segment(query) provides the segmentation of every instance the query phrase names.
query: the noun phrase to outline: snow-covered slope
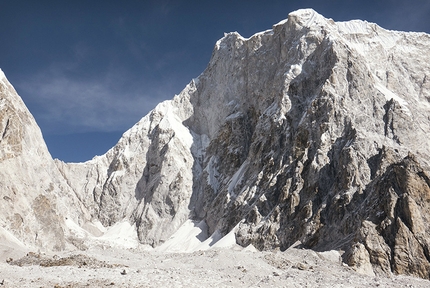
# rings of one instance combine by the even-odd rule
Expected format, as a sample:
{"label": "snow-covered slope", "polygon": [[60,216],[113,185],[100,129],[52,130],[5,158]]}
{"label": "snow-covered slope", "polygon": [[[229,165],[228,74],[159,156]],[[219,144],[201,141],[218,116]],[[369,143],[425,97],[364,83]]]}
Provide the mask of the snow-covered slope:
{"label": "snow-covered slope", "polygon": [[216,43],[210,62],[205,71],[172,100],[163,102],[123,135],[119,142],[105,154],[85,163],[66,163],[55,161],[58,168],[77,200],[83,211],[88,211],[83,220],[74,217],[67,227],[88,225],[94,228],[98,220],[106,227],[128,222],[127,227],[136,227],[138,239],[142,243],[170,251],[180,246],[193,252],[201,241],[201,247],[213,246],[217,239],[223,239],[219,245],[230,245],[233,236],[236,243],[244,247],[251,244],[259,249],[287,248],[298,240],[306,247],[318,250],[344,250],[343,260],[361,271],[372,273],[403,273],[428,278],[430,271],[430,203],[430,153],[429,149],[430,113],[430,54],[430,36],[423,33],[409,33],[385,30],[375,24],[357,20],[337,23],[320,15],[309,8],[290,13],[287,19],[247,39],[235,32],[227,34]]}

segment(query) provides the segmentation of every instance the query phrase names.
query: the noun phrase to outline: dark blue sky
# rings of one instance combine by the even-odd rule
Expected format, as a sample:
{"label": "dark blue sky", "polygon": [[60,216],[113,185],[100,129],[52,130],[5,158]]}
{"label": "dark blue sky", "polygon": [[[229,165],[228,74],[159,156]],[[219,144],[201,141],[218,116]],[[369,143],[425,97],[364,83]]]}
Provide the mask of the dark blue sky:
{"label": "dark blue sky", "polygon": [[324,16],[338,21],[354,19],[363,19],[389,29],[408,31],[430,32],[430,1],[424,0],[408,1],[348,1],[322,0],[306,1],[204,1],[176,1],[160,0],[156,1],[64,0],[0,0],[0,67],[26,103],[41,128],[52,156],[65,161],[83,161],[104,153],[115,144],[122,134],[162,100],[169,99],[180,92],[191,79],[197,77],[207,65],[215,43],[226,32],[236,31],[246,38],[257,32],[269,29],[276,23],[286,18],[289,12],[302,8],[312,8]]}

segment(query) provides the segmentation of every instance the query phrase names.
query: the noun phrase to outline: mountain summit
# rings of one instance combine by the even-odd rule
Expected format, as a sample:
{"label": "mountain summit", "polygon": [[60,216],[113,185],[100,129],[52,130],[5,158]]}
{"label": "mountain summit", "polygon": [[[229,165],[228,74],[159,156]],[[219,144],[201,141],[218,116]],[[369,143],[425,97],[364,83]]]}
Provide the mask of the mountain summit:
{"label": "mountain summit", "polygon": [[[281,21],[269,30],[244,38],[235,32],[227,34],[216,43],[210,62],[202,74],[191,81],[179,95],[160,104],[123,135],[117,144],[105,154],[84,163],[65,163],[49,158],[35,121],[3,122],[3,139],[11,122],[17,131],[36,131],[32,140],[43,148],[19,159],[20,166],[2,158],[0,169],[3,184],[9,170],[18,171],[13,182],[21,184],[14,190],[9,185],[1,191],[3,199],[13,192],[19,196],[15,202],[35,212],[34,201],[44,206],[45,198],[62,196],[56,203],[66,203],[67,209],[52,209],[64,234],[64,241],[56,248],[78,243],[103,234],[106,228],[125,224],[136,233],[140,243],[155,247],[165,242],[188,220],[193,220],[204,235],[217,239],[225,235],[234,235],[236,243],[244,247],[251,244],[258,249],[286,249],[299,240],[305,248],[322,251],[335,249],[344,251],[342,260],[362,273],[374,274],[398,273],[430,278],[430,145],[428,136],[430,132],[430,55],[430,36],[426,34],[389,31],[366,21],[333,22],[308,8],[290,13],[287,20]],[[9,200],[3,200],[3,210],[9,214],[1,224],[24,242],[39,235],[35,227],[14,225],[15,206],[5,206]],[[34,171],[46,164],[55,176],[46,178]],[[1,156],[13,150],[9,140],[1,140]],[[3,80],[1,95],[4,100],[12,88]],[[34,178],[52,184],[53,189],[29,181]],[[46,216],[35,213],[33,218],[43,222]],[[14,96],[13,104],[20,106],[21,100]],[[46,196],[30,202],[38,194]],[[13,143],[24,143],[22,136]],[[7,111],[2,105],[2,120]]]}

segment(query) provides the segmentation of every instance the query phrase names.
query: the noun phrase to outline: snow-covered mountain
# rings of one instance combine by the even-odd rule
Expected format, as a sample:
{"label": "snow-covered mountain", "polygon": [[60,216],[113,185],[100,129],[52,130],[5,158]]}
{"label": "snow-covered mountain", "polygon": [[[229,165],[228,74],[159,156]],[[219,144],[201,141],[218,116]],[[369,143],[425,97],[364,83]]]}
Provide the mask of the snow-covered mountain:
{"label": "snow-covered mountain", "polygon": [[[207,236],[235,235],[236,243],[242,246],[251,244],[259,249],[287,248],[299,239],[306,248],[318,250],[342,249],[344,262],[365,273],[400,273],[430,278],[430,142],[430,80],[430,36],[426,34],[389,31],[366,21],[333,22],[310,9],[296,11],[270,29],[245,39],[237,33],[229,33],[217,42],[207,69],[170,101],[163,102],[125,133],[116,145],[105,154],[83,163],[52,162],[38,127],[8,82],[3,79],[2,98],[2,113],[1,172],[3,226],[17,237],[33,244],[41,245],[38,231],[42,230],[47,240],[59,234],[55,248],[63,248],[68,243],[82,243],[87,237],[101,235],[106,227],[134,226],[140,243],[158,247],[192,219]],[[8,127],[15,127],[18,136],[8,136]],[[26,221],[22,215],[24,209],[33,211]],[[43,228],[49,221],[59,228]],[[51,214],[39,215],[46,208]],[[19,122],[12,121],[13,117],[19,117]]]}

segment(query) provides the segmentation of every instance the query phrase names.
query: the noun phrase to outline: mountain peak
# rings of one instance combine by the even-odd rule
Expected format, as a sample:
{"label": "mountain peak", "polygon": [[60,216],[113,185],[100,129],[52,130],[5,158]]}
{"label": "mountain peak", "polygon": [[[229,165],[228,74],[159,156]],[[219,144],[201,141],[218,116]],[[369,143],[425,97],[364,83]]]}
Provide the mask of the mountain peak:
{"label": "mountain peak", "polygon": [[[123,222],[130,222],[141,243],[156,246],[166,241],[188,220],[193,220],[206,230],[200,235],[212,235],[214,240],[230,234],[240,246],[252,245],[261,250],[278,248],[284,250],[300,240],[304,247],[320,250],[345,250],[343,261],[359,269],[361,265],[367,273],[402,273],[428,278],[430,274],[429,250],[430,212],[430,122],[428,116],[430,112],[430,54],[421,52],[430,50],[430,37],[385,30],[365,21],[334,22],[307,8],[289,13],[288,19],[273,26],[273,30],[255,34],[247,40],[236,33],[229,33],[216,43],[212,59],[203,73],[174,98],[159,105],[126,133],[115,146],[105,154],[85,163],[55,163],[64,179],[43,180],[32,170],[34,163],[43,163],[49,173],[53,173],[52,161],[39,157],[20,158],[19,167],[28,167],[30,177],[15,178],[12,184],[23,182],[29,187],[41,187],[41,196],[27,195],[39,219],[42,205],[51,203],[52,219],[45,224],[57,223],[57,230],[69,232],[58,245],[82,235],[91,240],[90,232],[80,227],[100,228],[97,233]],[[60,207],[80,207],[73,210],[64,208],[65,221],[58,221],[55,203]],[[13,207],[9,205],[2,219],[15,219]],[[21,221],[16,221],[18,226],[9,224],[10,229],[22,234]],[[0,171],[6,171],[10,165],[3,161]],[[58,231],[47,230],[45,239]],[[7,197],[13,199],[14,192],[10,188]],[[34,226],[26,227],[33,233],[37,233]]]}
{"label": "mountain peak", "polygon": [[326,25],[328,20],[323,16],[315,11],[315,10],[309,8],[307,9],[300,9],[293,12],[289,13],[287,20],[288,21],[290,25],[297,25],[308,28],[315,25]]}

